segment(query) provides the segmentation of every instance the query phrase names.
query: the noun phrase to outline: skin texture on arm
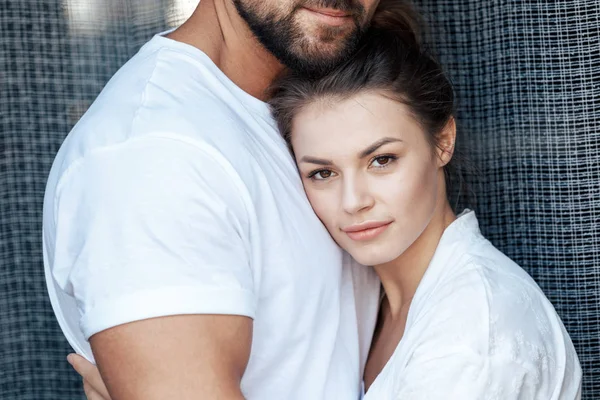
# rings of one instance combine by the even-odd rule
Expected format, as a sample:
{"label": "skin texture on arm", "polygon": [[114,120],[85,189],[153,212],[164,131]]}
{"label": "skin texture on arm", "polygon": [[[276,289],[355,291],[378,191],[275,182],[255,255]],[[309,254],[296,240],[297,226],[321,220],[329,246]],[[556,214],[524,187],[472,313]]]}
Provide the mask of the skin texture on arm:
{"label": "skin texture on arm", "polygon": [[87,387],[86,394],[90,400],[103,399],[104,384],[112,400],[197,399],[214,399],[233,400],[244,399],[240,387],[240,382],[249,358],[252,338],[252,319],[242,316],[220,315],[181,315],[144,320],[118,326],[91,336],[90,342],[103,380],[98,379],[97,372],[93,366],[78,358],[74,366],[83,377]]}

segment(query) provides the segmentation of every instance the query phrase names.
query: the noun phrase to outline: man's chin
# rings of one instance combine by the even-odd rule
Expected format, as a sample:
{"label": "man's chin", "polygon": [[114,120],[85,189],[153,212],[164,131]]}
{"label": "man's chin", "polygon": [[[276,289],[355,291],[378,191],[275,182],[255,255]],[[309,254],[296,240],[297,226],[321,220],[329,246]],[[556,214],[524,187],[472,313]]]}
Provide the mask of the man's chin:
{"label": "man's chin", "polygon": [[296,59],[293,63],[285,65],[295,72],[308,78],[320,78],[330,73],[335,67],[337,63],[328,59],[326,60],[320,60],[320,62],[315,62],[315,60],[300,60]]}
{"label": "man's chin", "polygon": [[320,46],[325,45],[336,46],[340,49],[343,49],[357,34],[357,29],[354,24],[347,26],[335,27],[318,24],[313,26],[307,26],[301,29],[298,29],[297,32],[304,32],[303,37],[301,40],[306,43],[309,43],[314,46]]}
{"label": "man's chin", "polygon": [[347,47],[340,47],[339,43],[326,43],[320,42],[318,45],[306,46],[301,49],[293,56],[296,66],[307,72],[312,72],[311,75],[323,75],[329,72],[335,67],[349,58],[351,54],[351,49]]}

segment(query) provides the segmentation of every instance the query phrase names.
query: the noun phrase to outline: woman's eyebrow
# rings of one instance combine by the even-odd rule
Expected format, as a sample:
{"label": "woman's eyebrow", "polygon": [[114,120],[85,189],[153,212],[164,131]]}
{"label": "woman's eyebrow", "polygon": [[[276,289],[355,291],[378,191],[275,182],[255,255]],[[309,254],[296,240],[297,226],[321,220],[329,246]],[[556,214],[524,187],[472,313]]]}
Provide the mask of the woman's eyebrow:
{"label": "woman's eyebrow", "polygon": [[[359,157],[364,158],[368,156],[377,150],[377,149],[386,144],[396,142],[402,142],[402,140],[400,139],[388,137],[383,137],[385,138],[380,139],[372,144],[360,153]],[[303,156],[299,162],[303,162],[320,165],[327,166],[333,165],[333,162],[330,160],[317,158],[309,156]]]}
{"label": "woman's eyebrow", "polygon": [[377,150],[377,149],[386,144],[396,142],[401,142],[402,140],[400,139],[388,137],[384,137],[384,138],[378,140],[372,144],[360,153],[359,157],[364,158],[370,155]]}
{"label": "woman's eyebrow", "polygon": [[315,164],[326,166],[328,166],[333,165],[332,161],[324,159],[321,159],[309,156],[303,156],[300,161]]}

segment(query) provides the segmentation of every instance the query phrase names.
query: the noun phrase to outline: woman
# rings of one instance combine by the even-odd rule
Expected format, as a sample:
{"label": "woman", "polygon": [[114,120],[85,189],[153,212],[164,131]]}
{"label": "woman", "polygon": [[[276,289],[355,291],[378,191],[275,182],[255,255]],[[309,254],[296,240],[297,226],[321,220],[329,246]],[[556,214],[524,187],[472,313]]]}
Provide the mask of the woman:
{"label": "woman", "polygon": [[553,307],[533,280],[517,265],[495,248],[480,233],[474,212],[467,210],[456,217],[447,198],[446,171],[453,155],[456,133],[453,89],[442,69],[421,47],[402,13],[391,11],[376,19],[371,32],[354,58],[323,79],[311,82],[298,77],[288,77],[277,86],[271,103],[281,131],[293,149],[306,192],[314,210],[338,244],[362,264],[374,266],[384,288],[378,323],[364,374],[365,399],[481,399],[573,399],[579,397],[581,370],[571,341]]}
{"label": "woman", "polygon": [[293,151],[306,192],[314,210],[337,243],[362,264],[373,266],[381,280],[383,291],[379,319],[364,375],[365,399],[575,399],[580,397],[581,369],[571,341],[553,307],[536,284],[521,268],[492,246],[480,233],[475,213],[467,210],[456,216],[448,201],[446,179],[453,155],[456,136],[453,89],[439,64],[421,48],[403,7],[395,9],[391,1],[387,12],[378,16],[355,57],[324,78],[309,80],[293,74],[280,80],[274,89],[271,105],[281,131]]}

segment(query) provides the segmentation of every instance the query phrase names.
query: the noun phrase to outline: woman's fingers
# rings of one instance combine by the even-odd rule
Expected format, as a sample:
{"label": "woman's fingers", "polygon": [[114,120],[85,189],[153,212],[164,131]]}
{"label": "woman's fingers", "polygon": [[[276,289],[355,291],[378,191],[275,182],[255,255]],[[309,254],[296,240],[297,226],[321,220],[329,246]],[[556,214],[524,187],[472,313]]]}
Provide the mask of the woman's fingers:
{"label": "woman's fingers", "polygon": [[87,382],[88,391],[90,388],[96,395],[102,397],[92,397],[88,396],[88,400],[97,400],[110,400],[110,396],[107,389],[97,368],[94,364],[91,363],[83,357],[76,354],[70,354],[67,358],[68,362],[70,363],[77,373],[81,375],[84,381],[84,389]]}

